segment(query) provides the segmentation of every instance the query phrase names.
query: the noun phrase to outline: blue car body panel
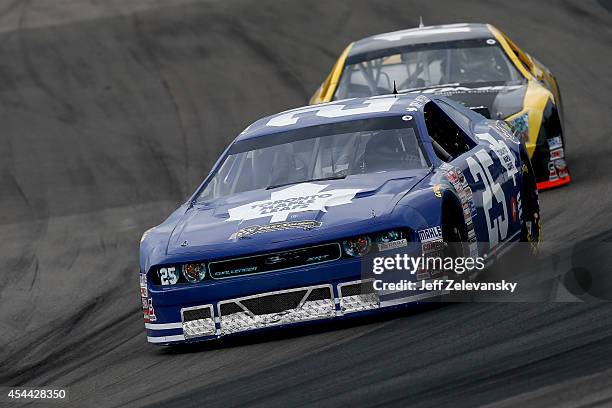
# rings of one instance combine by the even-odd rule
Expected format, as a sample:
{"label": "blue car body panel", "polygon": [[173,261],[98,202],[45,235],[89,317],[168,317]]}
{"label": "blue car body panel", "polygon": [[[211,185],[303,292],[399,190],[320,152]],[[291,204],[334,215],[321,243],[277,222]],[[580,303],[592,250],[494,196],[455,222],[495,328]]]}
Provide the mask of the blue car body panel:
{"label": "blue car body panel", "polygon": [[[449,197],[463,207],[471,256],[490,255],[507,243],[517,240],[522,226],[520,193],[522,185],[522,147],[503,123],[490,120],[444,97],[406,94],[340,101],[295,109],[258,120],[240,134],[233,143],[271,137],[281,133],[314,126],[373,118],[400,116],[415,123],[422,147],[431,164],[431,168],[355,175],[338,180],[309,182],[307,187],[324,193],[330,191],[357,191],[349,202],[315,211],[291,212],[286,217],[286,221],[316,220],[321,226],[307,231],[297,228],[255,234],[246,239],[235,238],[237,233],[245,228],[269,223],[271,215],[234,221],[229,212],[246,204],[270,200],[275,191],[284,191],[292,186],[269,190],[253,190],[202,203],[197,198],[228,153],[229,147],[193,195],[161,224],[145,232],[141,241],[140,256],[141,293],[148,339],[152,343],[165,344],[204,340],[220,337],[219,302],[264,293],[329,284],[335,301],[335,318],[344,316],[339,304],[338,284],[359,280],[361,275],[361,259],[344,257],[330,262],[224,279],[210,279],[197,283],[162,286],[153,283],[151,276],[159,267],[245,257],[338,242],[343,239],[397,228],[411,231],[409,250],[416,255],[421,253],[420,237],[417,232],[442,225],[442,202]],[[457,111],[465,120],[456,123],[468,136],[475,147],[447,163],[437,157],[428,132],[422,107],[431,101]],[[182,310],[200,305],[212,305],[215,333],[189,339],[183,333]],[[412,297],[408,302],[421,299]]]}

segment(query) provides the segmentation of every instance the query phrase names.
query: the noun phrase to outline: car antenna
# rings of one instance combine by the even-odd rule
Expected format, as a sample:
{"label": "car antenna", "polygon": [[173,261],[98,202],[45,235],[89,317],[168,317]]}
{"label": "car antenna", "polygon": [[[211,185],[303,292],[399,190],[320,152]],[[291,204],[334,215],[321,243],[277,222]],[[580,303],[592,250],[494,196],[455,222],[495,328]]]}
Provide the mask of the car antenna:
{"label": "car antenna", "polygon": [[393,84],[393,92],[392,90],[393,95],[396,95],[394,96],[398,95],[398,92],[396,88],[396,83],[394,79]]}
{"label": "car antenna", "polygon": [[425,26],[423,22],[423,19],[421,15],[419,18],[419,28],[424,28]]}

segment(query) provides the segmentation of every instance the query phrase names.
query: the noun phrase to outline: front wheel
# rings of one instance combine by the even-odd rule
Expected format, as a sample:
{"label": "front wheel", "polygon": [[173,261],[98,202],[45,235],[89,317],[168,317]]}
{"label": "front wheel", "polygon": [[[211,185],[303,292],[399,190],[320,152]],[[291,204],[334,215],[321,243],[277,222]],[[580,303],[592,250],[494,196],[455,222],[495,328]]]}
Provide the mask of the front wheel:
{"label": "front wheel", "polygon": [[[453,206],[451,211],[447,206],[446,211],[443,217],[445,221],[442,227],[442,231],[444,246],[442,257],[446,259],[451,257],[454,261],[455,266],[457,261],[461,258],[465,259],[469,254],[466,226],[465,225],[461,210]],[[472,293],[459,291],[455,292],[452,291],[441,296],[441,301],[445,303],[466,302],[471,302],[473,299]],[[475,276],[461,266],[464,272],[459,271],[456,265],[453,271],[446,271],[449,279],[456,281],[466,280],[471,282]],[[463,260],[460,265],[464,265]]]}

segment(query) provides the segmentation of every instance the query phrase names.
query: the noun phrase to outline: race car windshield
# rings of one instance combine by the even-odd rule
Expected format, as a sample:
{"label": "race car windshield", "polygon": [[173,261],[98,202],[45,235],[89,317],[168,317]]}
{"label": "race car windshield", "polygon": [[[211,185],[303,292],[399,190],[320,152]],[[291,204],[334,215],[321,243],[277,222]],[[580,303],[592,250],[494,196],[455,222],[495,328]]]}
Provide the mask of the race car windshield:
{"label": "race car windshield", "polygon": [[346,122],[336,124],[316,126],[239,141],[232,145],[225,159],[212,176],[199,196],[198,201],[206,201],[247,191],[262,189],[269,189],[302,182],[345,178],[351,176],[371,173],[428,168],[430,164],[422,149],[412,120],[403,120],[399,116]]}
{"label": "race car windshield", "polygon": [[349,57],[336,92],[334,99],[341,99],[388,94],[392,92],[394,80],[398,91],[453,85],[469,85],[480,86],[492,84],[498,85],[523,83],[524,79],[496,41],[491,39],[466,40],[429,44],[420,44],[399,48],[386,49]]}

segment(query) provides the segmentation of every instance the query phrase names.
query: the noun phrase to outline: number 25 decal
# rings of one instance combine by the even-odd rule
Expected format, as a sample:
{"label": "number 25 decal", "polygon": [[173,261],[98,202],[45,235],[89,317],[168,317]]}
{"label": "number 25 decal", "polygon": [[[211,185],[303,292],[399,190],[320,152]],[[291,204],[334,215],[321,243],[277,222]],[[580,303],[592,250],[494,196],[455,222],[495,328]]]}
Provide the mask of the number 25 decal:
{"label": "number 25 decal", "polygon": [[178,280],[178,274],[175,267],[169,267],[167,268],[162,268],[159,270],[159,274],[160,280],[162,285],[169,285],[176,284]]}
{"label": "number 25 decal", "polygon": [[[507,209],[505,195],[501,185],[494,180],[490,172],[490,168],[493,164],[493,160],[488,152],[484,150],[480,150],[475,154],[477,161],[470,157],[467,158],[467,162],[474,181],[478,183],[478,179],[482,180],[484,186],[484,190],[482,194],[482,201],[489,237],[491,247],[496,246],[501,238],[502,241],[507,237],[508,231],[508,224]],[[492,220],[490,212],[493,206],[493,198],[504,207],[500,215]]]}

